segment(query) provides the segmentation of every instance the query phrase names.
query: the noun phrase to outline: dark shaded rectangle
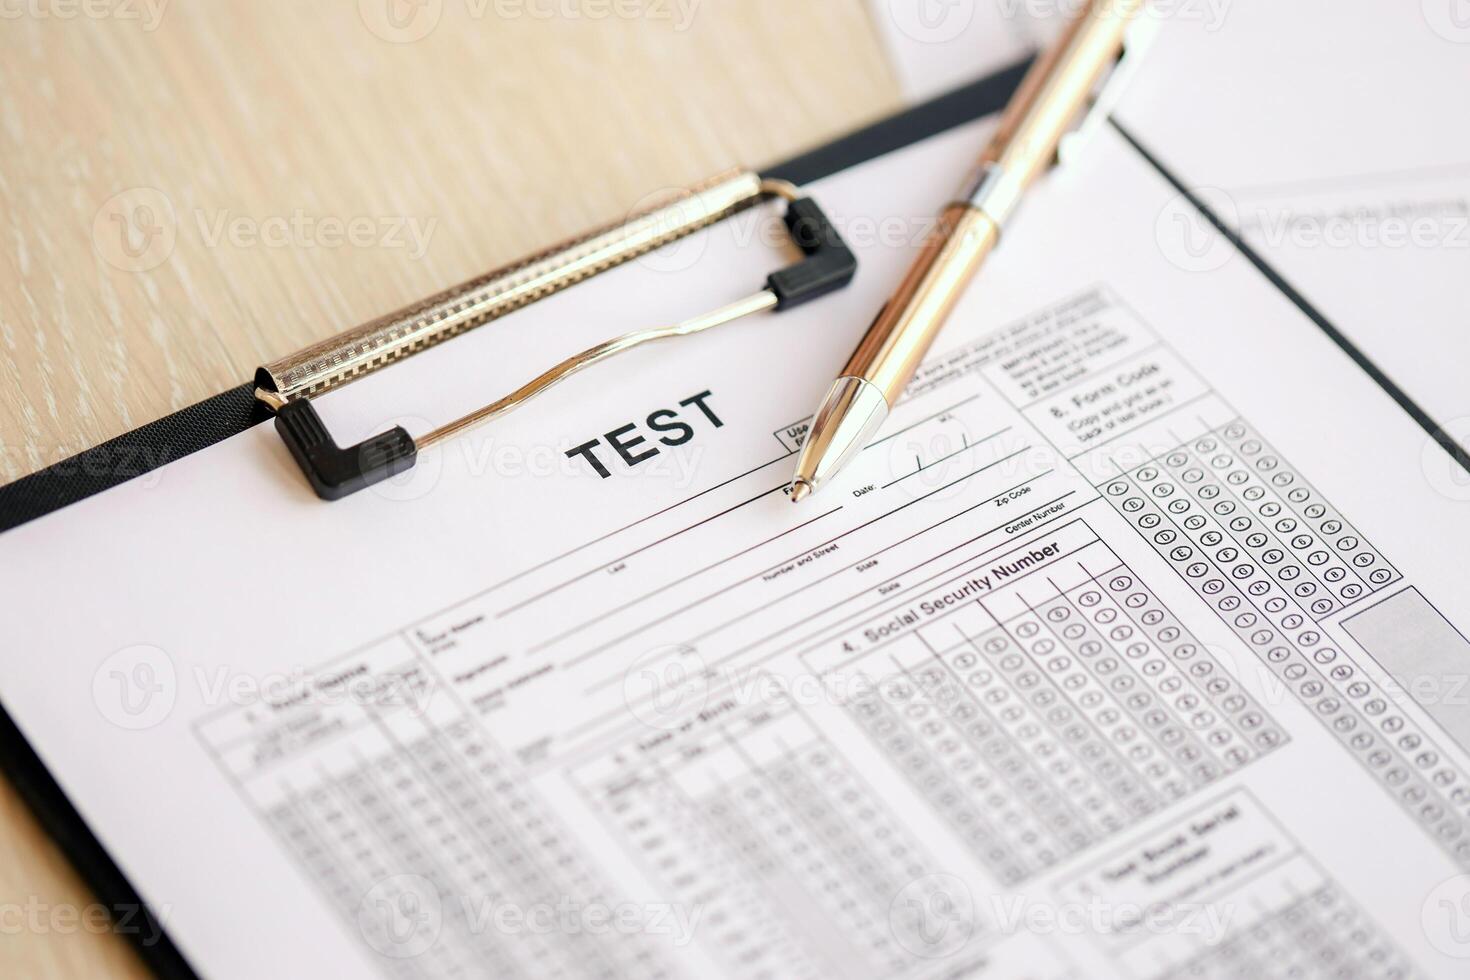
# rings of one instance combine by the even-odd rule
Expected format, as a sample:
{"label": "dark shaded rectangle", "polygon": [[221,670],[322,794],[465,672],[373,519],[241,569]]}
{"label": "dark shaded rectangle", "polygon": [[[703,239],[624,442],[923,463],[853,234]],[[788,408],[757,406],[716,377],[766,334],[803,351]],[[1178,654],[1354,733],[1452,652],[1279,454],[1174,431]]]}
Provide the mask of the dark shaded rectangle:
{"label": "dark shaded rectangle", "polygon": [[1441,727],[1463,748],[1470,752],[1470,641],[1412,586],[1343,621],[1344,628]]}

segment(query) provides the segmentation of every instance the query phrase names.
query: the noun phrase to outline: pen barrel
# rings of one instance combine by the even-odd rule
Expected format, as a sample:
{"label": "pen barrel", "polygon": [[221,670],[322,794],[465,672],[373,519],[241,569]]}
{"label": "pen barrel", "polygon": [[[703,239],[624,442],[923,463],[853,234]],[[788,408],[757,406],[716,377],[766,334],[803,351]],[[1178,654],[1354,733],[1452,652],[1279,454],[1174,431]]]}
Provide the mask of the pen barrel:
{"label": "pen barrel", "polygon": [[1000,123],[963,194],[966,200],[983,185],[986,197],[983,207],[1003,225],[1030,185],[1056,162],[1061,141],[1090,109],[1102,83],[1124,52],[1129,28],[1143,10],[1145,0],[1090,0],[1068,25],[1059,39],[1033,64],[1001,118]]}
{"label": "pen barrel", "polygon": [[883,308],[846,365],[842,375],[864,378],[879,388],[890,406],[896,403],[970,279],[999,239],[999,227],[989,215],[971,206],[957,203],[946,208],[924,245],[920,256],[888,304]]}

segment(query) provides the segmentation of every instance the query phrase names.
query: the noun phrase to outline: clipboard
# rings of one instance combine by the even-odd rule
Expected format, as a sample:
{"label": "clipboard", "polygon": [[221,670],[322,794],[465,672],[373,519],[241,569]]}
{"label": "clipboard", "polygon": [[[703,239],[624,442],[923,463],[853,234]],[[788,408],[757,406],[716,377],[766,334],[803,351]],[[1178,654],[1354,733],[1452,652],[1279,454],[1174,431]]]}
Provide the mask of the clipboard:
{"label": "clipboard", "polygon": [[[256,397],[257,381],[251,380],[138,428],[0,488],[0,533],[106,490],[270,420],[271,409]],[[801,186],[1002,110],[1029,67],[1029,59],[922,104],[901,111],[850,134],[758,171],[765,179]]]}
{"label": "clipboard", "polygon": [[[256,395],[258,383],[253,380],[0,489],[0,531],[32,520],[244,431],[271,418],[269,409]],[[140,908],[136,930],[128,934],[148,966],[161,977],[195,977],[193,969],[143,903],[140,896],[7,713],[0,709],[0,745],[4,745],[6,774],[104,905]],[[880,122],[853,135],[762,171],[767,178],[801,184],[829,175],[1001,109],[1026,70],[1023,64]],[[1435,437],[1439,428],[1241,240],[1191,197],[1195,204],[1235,246]],[[1190,192],[1135,140],[1119,128],[1135,149],[1184,195]],[[1445,446],[1464,466],[1466,453],[1451,441]]]}
{"label": "clipboard", "polygon": [[[29,476],[0,487],[0,534],[128,481],[271,420],[273,410],[257,396],[258,379],[253,379],[129,432]],[[122,906],[139,909],[132,928],[117,927],[152,972],[163,978],[193,978],[198,976],[169,935],[4,708],[0,706],[0,768],[94,894],[97,902],[112,909]],[[1005,106],[1030,64],[1026,61],[927,102],[889,116],[855,132],[758,171],[766,181],[801,186],[999,111]]]}

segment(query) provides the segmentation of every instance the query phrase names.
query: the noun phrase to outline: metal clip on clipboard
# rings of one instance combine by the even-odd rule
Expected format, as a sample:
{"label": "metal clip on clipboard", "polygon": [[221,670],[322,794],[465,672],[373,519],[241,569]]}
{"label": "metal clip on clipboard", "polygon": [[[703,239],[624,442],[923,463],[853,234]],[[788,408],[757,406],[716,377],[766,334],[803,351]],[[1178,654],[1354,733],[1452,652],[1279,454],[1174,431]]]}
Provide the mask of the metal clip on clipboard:
{"label": "metal clip on clipboard", "polygon": [[[696,333],[759,312],[788,309],[846,286],[856,272],[856,258],[817,205],[791,184],[741,170],[724,173],[690,189],[680,197],[463,284],[256,370],[256,397],[276,413],[276,428],[319,497],[333,501],[412,468],[419,451],[514,409],[574,373],[645,343]],[[627,333],[565,359],[509,394],[469,414],[415,438],[399,426],[352,447],[339,447],[326,429],[310,398],[490,321],[717,222],[771,196],[786,200],[784,221],[793,242],[805,256],[800,263],[772,274],[762,289],[744,299],[677,324]]]}

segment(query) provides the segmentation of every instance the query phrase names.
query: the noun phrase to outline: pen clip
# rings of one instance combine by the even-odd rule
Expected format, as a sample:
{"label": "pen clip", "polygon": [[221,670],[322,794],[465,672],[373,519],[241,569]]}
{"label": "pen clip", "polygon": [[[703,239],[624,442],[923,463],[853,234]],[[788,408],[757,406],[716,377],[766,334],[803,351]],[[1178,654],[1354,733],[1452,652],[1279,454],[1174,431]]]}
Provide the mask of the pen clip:
{"label": "pen clip", "polygon": [[1077,127],[1063,136],[1058,145],[1058,163],[1064,165],[1084,152],[1086,147],[1094,138],[1120,100],[1124,90],[1136,73],[1145,51],[1156,35],[1159,25],[1159,18],[1151,15],[1146,4],[1124,33],[1122,54],[1099,84],[1086,115]]}

